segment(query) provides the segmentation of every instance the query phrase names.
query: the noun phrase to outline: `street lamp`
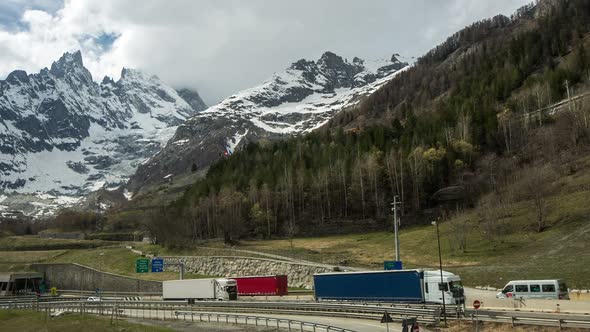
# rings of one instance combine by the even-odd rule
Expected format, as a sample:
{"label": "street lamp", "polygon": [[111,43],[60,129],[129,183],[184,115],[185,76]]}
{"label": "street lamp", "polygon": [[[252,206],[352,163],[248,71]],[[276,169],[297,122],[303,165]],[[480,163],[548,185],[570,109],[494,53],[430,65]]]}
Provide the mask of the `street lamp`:
{"label": "street lamp", "polygon": [[437,221],[432,221],[431,224],[435,226],[436,226],[436,231],[438,246],[439,261],[440,277],[440,286],[442,294],[443,314],[444,319],[445,327],[447,326],[446,312],[445,295],[445,290],[446,288],[443,279],[442,259],[441,248],[439,230],[439,226]]}
{"label": "street lamp", "polygon": [[391,204],[394,217],[394,232],[395,246],[396,252],[395,257],[396,261],[400,262],[400,249],[399,232],[398,227],[399,229],[399,224],[397,214],[398,205],[402,204],[401,203],[398,199],[398,195],[394,195],[394,200]]}

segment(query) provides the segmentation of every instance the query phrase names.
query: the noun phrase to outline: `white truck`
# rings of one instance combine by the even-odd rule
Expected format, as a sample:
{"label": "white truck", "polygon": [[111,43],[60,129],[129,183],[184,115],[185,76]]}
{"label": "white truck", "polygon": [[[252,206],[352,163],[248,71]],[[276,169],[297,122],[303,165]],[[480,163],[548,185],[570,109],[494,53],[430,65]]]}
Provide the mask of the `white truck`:
{"label": "white truck", "polygon": [[373,301],[412,303],[443,303],[443,291],[445,304],[465,304],[464,290],[459,276],[446,271],[442,271],[442,283],[440,270],[428,271],[419,270],[398,270],[339,272],[323,273],[314,275],[314,295],[317,300]]}
{"label": "white truck", "polygon": [[190,304],[197,300],[237,300],[237,283],[234,279],[220,278],[212,278],[208,279],[195,279],[177,280],[163,281],[163,300],[188,300]]}

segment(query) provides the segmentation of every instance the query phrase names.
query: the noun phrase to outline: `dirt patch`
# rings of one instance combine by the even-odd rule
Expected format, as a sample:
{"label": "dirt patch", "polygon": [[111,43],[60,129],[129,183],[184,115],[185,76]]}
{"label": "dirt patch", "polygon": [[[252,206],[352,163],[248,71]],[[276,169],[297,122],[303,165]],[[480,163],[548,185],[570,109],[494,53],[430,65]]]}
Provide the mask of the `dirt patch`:
{"label": "dirt patch", "polygon": [[258,327],[254,326],[240,325],[216,323],[200,322],[176,321],[148,320],[128,319],[126,321],[147,325],[164,327],[172,329],[176,331],[185,332],[255,332],[264,331],[262,332],[271,331],[286,331],[286,329],[282,329],[278,330],[275,328]]}

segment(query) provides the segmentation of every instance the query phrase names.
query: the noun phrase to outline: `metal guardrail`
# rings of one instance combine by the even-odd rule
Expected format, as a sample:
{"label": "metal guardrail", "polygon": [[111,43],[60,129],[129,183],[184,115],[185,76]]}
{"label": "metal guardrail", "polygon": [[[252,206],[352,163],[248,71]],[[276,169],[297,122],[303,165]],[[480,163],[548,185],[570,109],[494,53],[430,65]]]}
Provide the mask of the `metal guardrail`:
{"label": "metal guardrail", "polygon": [[[225,318],[225,323],[232,323],[236,324],[241,323],[248,325],[253,319],[255,326],[260,326],[259,321],[265,322],[263,326],[267,327],[286,328],[290,331],[292,328],[296,328],[301,331],[309,327],[314,331],[321,330],[343,332],[355,332],[352,330],[346,329],[330,325],[296,320],[269,317],[245,315],[222,314],[208,313],[201,313],[190,311],[176,311],[175,316],[191,316],[191,318],[198,316],[200,321],[214,322],[221,323],[220,318]],[[211,321],[211,317],[216,317],[216,320]],[[202,317],[207,317],[207,320],[203,320]],[[271,321],[275,324],[270,325]],[[229,321],[233,318],[233,322]]]}
{"label": "metal guardrail", "polygon": [[[378,304],[346,302],[327,302],[305,301],[301,302],[289,301],[198,301],[191,306],[192,310],[204,311],[209,310],[220,310],[227,312],[283,313],[290,314],[305,312],[320,316],[343,317],[372,319],[381,318],[386,311],[395,321],[410,317],[417,317],[419,322],[433,324],[439,322],[441,315],[440,306],[424,305],[416,306],[392,304]],[[116,303],[122,306],[140,309],[147,305],[151,310],[154,306],[171,307],[182,307],[187,305],[187,301],[126,301],[122,299],[111,299],[103,297],[101,303]],[[50,302],[91,302],[83,298],[76,298],[62,297]],[[36,302],[36,300],[28,298],[21,301],[9,301],[8,306],[6,302],[0,301],[0,308],[5,308],[18,303]],[[460,309],[449,306],[447,310],[447,315],[459,316]]]}
{"label": "metal guardrail", "polygon": [[[101,291],[101,295],[106,296],[162,296],[162,292],[123,292],[105,291]],[[69,290],[61,290],[60,288],[59,293],[62,294],[72,294],[90,296],[95,296],[97,295],[96,291],[91,291]]]}
{"label": "metal guardrail", "polygon": [[562,328],[579,328],[590,329],[590,315],[562,314],[555,313],[535,312],[505,311],[481,310],[480,309],[476,316],[474,310],[468,310],[464,315],[474,321],[491,322],[512,324],[512,326],[521,325],[527,325],[546,326]]}
{"label": "metal guardrail", "polygon": [[35,296],[27,296],[25,297],[0,297],[0,307],[4,304],[11,303],[37,302],[51,302],[72,301],[77,301],[86,300],[86,297],[70,297],[48,296],[39,297]]}
{"label": "metal guardrail", "polygon": [[274,327],[290,330],[305,331],[350,332],[356,331],[329,325],[283,318],[252,315],[243,315],[208,312],[194,312],[194,306],[184,303],[173,303],[173,304],[158,302],[131,303],[114,301],[104,302],[75,301],[63,302],[42,302],[25,301],[21,302],[9,302],[5,305],[0,305],[4,309],[26,309],[45,312],[49,315],[59,315],[65,313],[94,314],[111,316],[111,319],[128,318],[141,318],[146,319],[195,321],[196,316],[200,322],[239,324]]}

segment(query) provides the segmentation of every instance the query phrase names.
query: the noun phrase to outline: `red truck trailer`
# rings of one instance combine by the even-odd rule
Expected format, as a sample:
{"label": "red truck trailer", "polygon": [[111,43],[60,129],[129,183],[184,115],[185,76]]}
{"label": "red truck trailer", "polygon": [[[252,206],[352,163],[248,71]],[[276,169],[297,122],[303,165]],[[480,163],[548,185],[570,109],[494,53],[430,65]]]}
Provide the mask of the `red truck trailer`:
{"label": "red truck trailer", "polygon": [[252,296],[263,295],[280,296],[288,294],[288,280],[286,275],[274,275],[270,276],[256,276],[234,277],[230,277],[237,281],[238,295],[241,296]]}

